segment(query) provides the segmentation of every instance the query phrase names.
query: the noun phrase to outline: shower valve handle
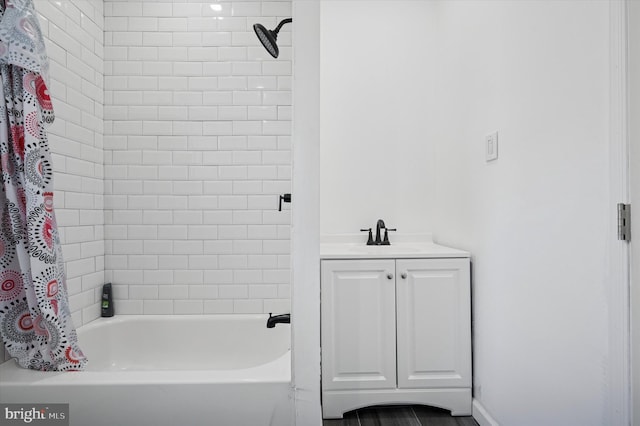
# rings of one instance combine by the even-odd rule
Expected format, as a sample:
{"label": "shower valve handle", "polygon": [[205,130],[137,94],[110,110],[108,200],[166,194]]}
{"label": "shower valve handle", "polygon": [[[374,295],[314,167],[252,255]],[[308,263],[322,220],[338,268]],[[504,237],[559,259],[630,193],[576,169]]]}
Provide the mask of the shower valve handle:
{"label": "shower valve handle", "polygon": [[280,195],[279,198],[279,206],[278,211],[282,211],[282,202],[291,203],[291,194],[289,193],[285,193],[287,194]]}

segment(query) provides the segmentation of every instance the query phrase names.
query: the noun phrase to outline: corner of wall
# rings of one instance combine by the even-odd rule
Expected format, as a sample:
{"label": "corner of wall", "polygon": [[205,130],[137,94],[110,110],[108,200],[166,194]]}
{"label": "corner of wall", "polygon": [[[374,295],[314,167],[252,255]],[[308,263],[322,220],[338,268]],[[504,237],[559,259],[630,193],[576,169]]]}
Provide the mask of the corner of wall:
{"label": "corner of wall", "polygon": [[54,169],[55,206],[66,269],[67,286],[74,325],[80,326],[97,318],[100,312],[99,307],[100,288],[104,281],[104,224],[103,201],[104,188],[103,177],[103,128],[104,86],[103,81],[104,21],[103,2],[90,2],[78,0],[70,0],[64,3],[48,1],[35,2],[50,63],[50,91],[56,117],[54,123],[48,128],[48,136]]}
{"label": "corner of wall", "polygon": [[479,400],[474,399],[472,409],[472,416],[480,426],[500,426],[498,422],[494,420],[492,416],[488,412]]}

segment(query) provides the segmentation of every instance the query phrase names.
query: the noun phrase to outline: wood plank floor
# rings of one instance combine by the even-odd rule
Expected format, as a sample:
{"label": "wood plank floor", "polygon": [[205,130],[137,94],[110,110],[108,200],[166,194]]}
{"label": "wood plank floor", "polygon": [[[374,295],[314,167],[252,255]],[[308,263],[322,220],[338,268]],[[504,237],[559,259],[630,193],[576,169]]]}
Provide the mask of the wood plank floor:
{"label": "wood plank floor", "polygon": [[471,416],[451,416],[449,411],[423,406],[383,406],[377,407],[366,408],[350,412],[345,414],[343,419],[331,420],[323,420],[323,426],[479,426]]}

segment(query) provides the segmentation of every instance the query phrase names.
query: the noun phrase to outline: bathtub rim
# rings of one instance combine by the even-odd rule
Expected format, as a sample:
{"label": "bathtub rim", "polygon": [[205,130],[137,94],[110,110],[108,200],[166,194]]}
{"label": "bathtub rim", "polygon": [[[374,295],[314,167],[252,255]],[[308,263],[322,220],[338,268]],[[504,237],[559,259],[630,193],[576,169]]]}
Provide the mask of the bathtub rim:
{"label": "bathtub rim", "polygon": [[[10,359],[0,364],[0,388],[15,386],[61,386],[143,384],[201,384],[218,383],[222,384],[245,383],[291,383],[292,358],[290,349],[281,356],[266,363],[244,369],[160,370],[138,370],[46,372],[24,369],[19,367],[15,359]],[[171,319],[171,321],[187,321],[195,318],[233,320],[266,320],[266,314],[198,314],[194,315],[118,315],[108,318],[98,318],[77,329],[79,336],[94,329],[141,319],[156,321]],[[287,323],[278,326],[290,327]]]}

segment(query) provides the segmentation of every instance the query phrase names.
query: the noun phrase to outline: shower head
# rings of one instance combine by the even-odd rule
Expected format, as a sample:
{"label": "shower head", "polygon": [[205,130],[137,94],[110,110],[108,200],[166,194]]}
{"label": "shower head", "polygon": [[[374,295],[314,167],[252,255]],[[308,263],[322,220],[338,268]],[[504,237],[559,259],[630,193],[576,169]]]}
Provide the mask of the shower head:
{"label": "shower head", "polygon": [[272,57],[277,58],[279,54],[279,49],[277,45],[277,36],[282,26],[287,23],[291,23],[293,19],[289,18],[281,21],[278,25],[274,30],[270,30],[266,29],[263,25],[258,23],[253,25],[254,30],[258,38],[262,44]]}

